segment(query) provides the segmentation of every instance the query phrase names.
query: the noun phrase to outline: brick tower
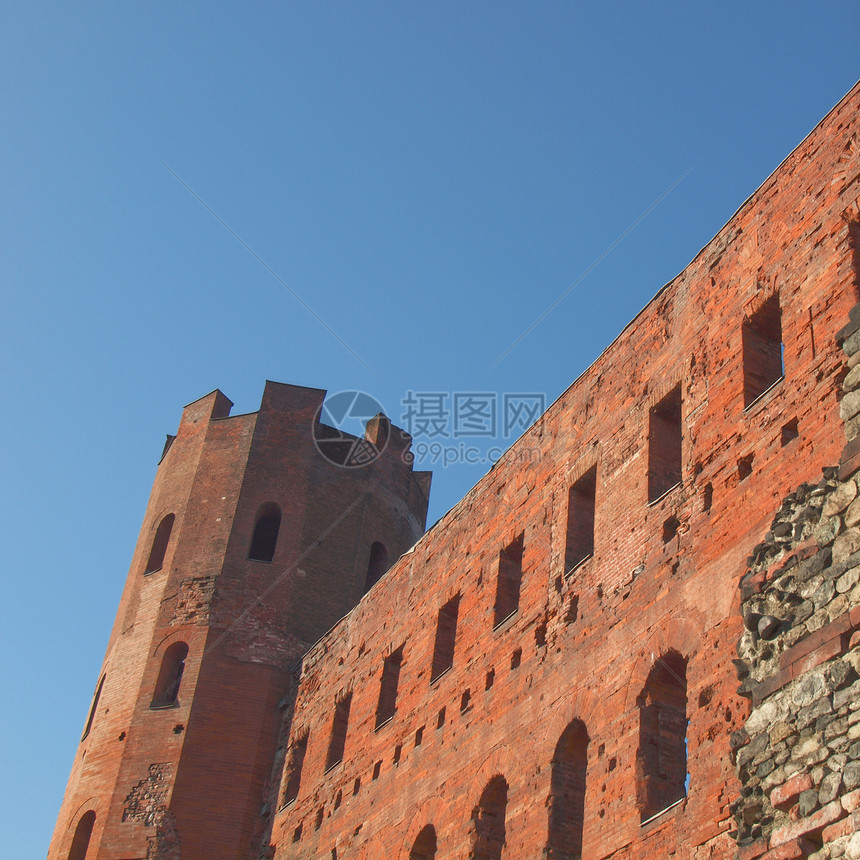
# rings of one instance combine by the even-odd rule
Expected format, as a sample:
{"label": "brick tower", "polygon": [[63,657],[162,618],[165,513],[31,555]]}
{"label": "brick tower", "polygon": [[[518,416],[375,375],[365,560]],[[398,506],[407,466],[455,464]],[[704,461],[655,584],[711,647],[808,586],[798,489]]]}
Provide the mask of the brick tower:
{"label": "brick tower", "polygon": [[[412,472],[408,438],[379,415],[368,422],[364,440],[342,435],[318,421],[325,391],[268,382],[259,412],[230,417],[231,402],[218,390],[185,407],[176,437],[168,436],[49,851],[49,860],[127,860],[131,858],[175,858],[208,860],[256,857],[266,823],[266,804],[280,736],[289,730],[295,664],[309,647],[360,600],[369,586],[424,532],[430,474]],[[349,467],[349,451],[367,453],[364,466]]]}

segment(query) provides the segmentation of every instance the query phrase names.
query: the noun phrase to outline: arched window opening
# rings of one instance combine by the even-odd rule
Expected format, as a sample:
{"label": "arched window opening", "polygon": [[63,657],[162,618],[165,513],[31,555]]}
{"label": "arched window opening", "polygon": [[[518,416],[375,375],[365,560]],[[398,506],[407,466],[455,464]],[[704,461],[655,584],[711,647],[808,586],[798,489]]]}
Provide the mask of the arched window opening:
{"label": "arched window opening", "polygon": [[94,694],[85,729],[80,740],[83,741],[89,735],[95,718],[100,697],[106,678],[106,674],[103,674],[98,684]]}
{"label": "arched window opening", "polygon": [[505,842],[505,820],[508,790],[508,785],[504,777],[497,775],[491,779],[483,791],[478,804],[472,812],[472,847],[469,856],[471,860],[501,860],[502,852]]}
{"label": "arched window opening", "polygon": [[387,549],[383,543],[377,541],[372,544],[367,569],[365,587],[365,594],[380,579],[389,568],[388,553]]}
{"label": "arched window opening", "polygon": [[431,825],[426,825],[420,832],[413,845],[409,855],[409,860],[435,860],[437,847],[437,841],[435,828]]}
{"label": "arched window opening", "polygon": [[274,556],[281,522],[281,509],[276,503],[265,503],[258,510],[253,534],[248,555],[249,559],[258,561],[271,562]]}
{"label": "arched window opening", "polygon": [[162,568],[166,551],[170,538],[175,519],[175,515],[172,512],[163,518],[158,525],[144,573],[149,574],[157,571]]}
{"label": "arched window opening", "polygon": [[95,812],[90,810],[83,815],[77,824],[68,856],[68,860],[85,860],[87,853],[96,817]]}
{"label": "arched window opening", "polygon": [[557,744],[551,766],[551,792],[549,808],[549,829],[546,856],[552,860],[578,860],[582,856],[588,737],[585,725],[579,720],[573,720],[562,734]]}
{"label": "arched window opening", "polygon": [[178,694],[188,652],[188,645],[183,642],[175,642],[167,648],[163,657],[153,698],[150,707],[154,709],[172,707],[177,704]]}
{"label": "arched window opening", "polygon": [[655,662],[637,702],[640,710],[640,739],[637,757],[637,797],[643,822],[650,819],[686,796],[688,784],[687,775],[687,762],[686,659],[675,651],[669,651]]}

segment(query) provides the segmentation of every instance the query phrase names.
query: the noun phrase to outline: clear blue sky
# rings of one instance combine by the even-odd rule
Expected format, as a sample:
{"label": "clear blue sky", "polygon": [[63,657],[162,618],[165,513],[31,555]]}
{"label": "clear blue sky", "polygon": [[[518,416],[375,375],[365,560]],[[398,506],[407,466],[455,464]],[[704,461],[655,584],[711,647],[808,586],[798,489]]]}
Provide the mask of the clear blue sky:
{"label": "clear blue sky", "polygon": [[[584,369],[661,286],[677,274],[860,75],[857,2],[783,3],[449,2],[170,3],[7,3],[0,17],[0,200],[2,436],[3,712],[3,858],[43,858],[82,728],[165,434],[175,430],[182,405],[219,386],[243,412],[257,409],[264,379],[372,393],[398,421],[407,392],[430,393],[542,394],[549,403]],[[458,463],[436,469],[430,522],[456,502],[488,467]],[[283,285],[173,176],[174,172],[275,272]],[[575,283],[568,295],[497,363],[534,321]],[[326,324],[322,325],[289,290],[299,295]]]}

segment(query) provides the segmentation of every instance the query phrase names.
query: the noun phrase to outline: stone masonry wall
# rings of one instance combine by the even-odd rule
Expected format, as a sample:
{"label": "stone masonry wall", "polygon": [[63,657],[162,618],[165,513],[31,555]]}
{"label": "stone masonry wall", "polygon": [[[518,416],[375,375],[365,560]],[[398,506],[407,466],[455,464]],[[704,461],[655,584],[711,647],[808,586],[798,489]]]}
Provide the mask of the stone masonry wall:
{"label": "stone masonry wall", "polygon": [[860,308],[851,311],[851,322],[840,334],[848,360],[841,411],[849,441],[838,467],[826,468],[818,485],[804,484],[785,499],[765,539],[755,549],[740,585],[744,631],[738,645],[739,693],[752,699],[752,709],[745,726],[731,737],[742,796],[733,804],[739,860],[772,860],[860,858],[860,504],[858,449],[860,440]]}

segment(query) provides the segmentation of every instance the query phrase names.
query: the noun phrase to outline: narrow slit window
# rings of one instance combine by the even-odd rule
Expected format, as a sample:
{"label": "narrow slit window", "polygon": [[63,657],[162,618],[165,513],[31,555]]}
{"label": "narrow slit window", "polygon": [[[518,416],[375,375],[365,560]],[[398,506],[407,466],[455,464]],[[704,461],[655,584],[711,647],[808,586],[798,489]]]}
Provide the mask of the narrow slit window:
{"label": "narrow slit window", "polygon": [[682,411],[681,388],[680,383],[656,405],[650,410],[649,431],[648,483],[648,497],[649,503],[657,500],[681,482],[682,460]]}
{"label": "narrow slit window", "polygon": [[248,559],[265,562],[271,562],[274,558],[281,521],[281,509],[277,504],[269,502],[261,506],[257,513],[253,534],[248,554]]}
{"label": "narrow slit window", "polygon": [[637,702],[640,714],[640,734],[637,758],[637,797],[642,821],[646,821],[686,796],[688,783],[687,768],[687,701],[686,661],[678,652],[669,651],[655,662]]}
{"label": "narrow slit window", "polygon": [[460,599],[459,594],[452,598],[439,610],[437,624],[431,675],[431,683],[452,667],[455,649],[457,625]]}
{"label": "narrow slit window", "polygon": [[387,549],[383,543],[377,541],[372,544],[367,569],[365,584],[365,592],[369,591],[372,586],[382,577],[389,568],[388,553]]}
{"label": "narrow slit window", "polygon": [[518,610],[522,575],[523,547],[524,535],[520,534],[512,543],[500,552],[499,556],[497,585],[494,612],[494,627],[498,626]]}
{"label": "narrow slit window", "polygon": [[779,297],[776,293],[770,298],[753,314],[744,320],[742,333],[744,385],[744,404],[747,408],[784,375],[784,355]]}
{"label": "narrow slit window", "polygon": [[574,568],[593,555],[594,551],[595,502],[597,467],[595,466],[590,469],[571,486],[568,495],[568,501],[565,564],[565,573],[570,573]]}
{"label": "narrow slit window", "polygon": [[326,763],[326,771],[343,760],[347,733],[352,695],[349,694],[338,701],[336,705]]}
{"label": "narrow slit window", "polygon": [[157,571],[162,568],[166,551],[170,538],[175,519],[175,515],[171,512],[161,520],[155,534],[144,573],[149,574]]}
{"label": "narrow slit window", "polygon": [[179,688],[184,671],[185,663],[189,649],[187,644],[183,642],[175,642],[167,648],[163,656],[154,694],[150,707],[154,709],[172,707],[177,704]]}
{"label": "narrow slit window", "polygon": [[308,743],[308,734],[306,733],[291,746],[284,774],[283,788],[280,806],[284,806],[295,800],[298,795],[300,787],[302,770]]}
{"label": "narrow slit window", "polygon": [[399,678],[403,657],[403,645],[384,659],[376,717],[376,729],[380,727],[393,718],[395,712]]}
{"label": "narrow slit window", "polygon": [[106,678],[106,674],[103,674],[97,686],[92,702],[84,732],[82,733],[81,741],[83,741],[89,734],[92,728],[97,711],[100,698]]}

